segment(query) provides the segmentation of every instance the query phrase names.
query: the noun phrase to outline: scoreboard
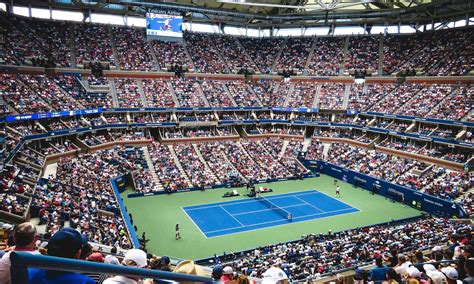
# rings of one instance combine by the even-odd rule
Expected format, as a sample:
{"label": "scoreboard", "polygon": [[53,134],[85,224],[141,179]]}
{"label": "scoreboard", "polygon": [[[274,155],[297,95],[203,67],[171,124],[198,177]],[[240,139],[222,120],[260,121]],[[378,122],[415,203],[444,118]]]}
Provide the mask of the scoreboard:
{"label": "scoreboard", "polygon": [[183,38],[182,29],[183,17],[180,15],[164,14],[147,12],[146,16],[147,32],[147,37],[152,37],[167,38],[165,37],[174,38]]}

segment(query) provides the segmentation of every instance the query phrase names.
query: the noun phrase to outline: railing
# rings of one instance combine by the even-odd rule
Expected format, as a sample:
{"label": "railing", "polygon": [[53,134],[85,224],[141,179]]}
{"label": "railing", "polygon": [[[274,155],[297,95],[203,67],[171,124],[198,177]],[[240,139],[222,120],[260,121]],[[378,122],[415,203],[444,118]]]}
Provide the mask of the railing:
{"label": "railing", "polygon": [[119,275],[137,278],[151,278],[156,279],[158,283],[166,283],[164,280],[170,281],[187,282],[212,283],[212,279],[208,277],[184,274],[130,267],[91,262],[86,261],[49,256],[37,255],[21,252],[13,252],[10,257],[11,261],[11,269],[12,283],[21,284],[29,284],[27,268],[34,268],[83,273],[97,273],[111,275]]}

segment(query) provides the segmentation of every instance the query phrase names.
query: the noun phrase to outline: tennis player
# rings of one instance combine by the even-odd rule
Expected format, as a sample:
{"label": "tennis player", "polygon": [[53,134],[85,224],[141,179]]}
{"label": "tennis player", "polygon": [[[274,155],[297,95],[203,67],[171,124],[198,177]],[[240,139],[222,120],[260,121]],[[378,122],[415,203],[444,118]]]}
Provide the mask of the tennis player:
{"label": "tennis player", "polygon": [[338,184],[336,187],[336,196],[339,197],[340,197],[340,188]]}
{"label": "tennis player", "polygon": [[176,240],[181,239],[180,230],[180,224],[178,223],[176,223],[175,230],[175,238]]}

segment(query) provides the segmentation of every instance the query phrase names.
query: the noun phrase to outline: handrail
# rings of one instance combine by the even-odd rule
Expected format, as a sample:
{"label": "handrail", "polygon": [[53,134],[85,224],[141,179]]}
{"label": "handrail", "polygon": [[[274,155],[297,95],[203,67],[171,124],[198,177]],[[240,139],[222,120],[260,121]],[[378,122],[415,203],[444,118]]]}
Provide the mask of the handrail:
{"label": "handrail", "polygon": [[49,256],[37,255],[21,252],[13,252],[10,256],[12,266],[11,271],[12,283],[23,284],[29,284],[27,268],[30,267],[60,271],[66,271],[82,273],[86,273],[91,272],[112,275],[120,275],[130,277],[151,278],[165,280],[207,283],[212,283],[212,279],[208,277],[176,273],[163,271],[129,267],[124,266],[107,264],[71,259]]}

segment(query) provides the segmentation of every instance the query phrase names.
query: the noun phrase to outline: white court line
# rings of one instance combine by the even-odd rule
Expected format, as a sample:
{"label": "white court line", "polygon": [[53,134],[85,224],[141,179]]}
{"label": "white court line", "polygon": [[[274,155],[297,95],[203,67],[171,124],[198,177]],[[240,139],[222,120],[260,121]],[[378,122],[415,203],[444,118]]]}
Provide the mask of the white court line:
{"label": "white court line", "polygon": [[198,225],[195,223],[193,218],[191,218],[183,207],[181,207],[181,208],[187,216],[192,222],[199,230],[204,236],[206,239],[207,237]]}
{"label": "white court line", "polygon": [[312,208],[319,210],[317,211],[325,212],[325,211],[309,203],[304,200],[299,198],[300,197],[295,196],[293,197],[303,202],[311,207],[314,207]]}
{"label": "white court line", "polygon": [[[255,202],[260,202],[253,198],[251,199],[240,199],[243,201],[233,202],[235,201],[221,202],[207,203],[206,206],[202,206],[198,205],[185,206],[187,211],[197,210],[202,209],[217,207],[221,206],[222,205],[233,205],[246,203]],[[265,198],[269,199],[279,199],[288,197],[294,195],[294,193],[282,193],[284,194],[272,195],[271,195]],[[314,193],[318,193],[318,191],[313,189],[301,192],[305,194],[298,194],[301,195],[309,194]],[[197,206],[197,208],[186,208],[189,207],[195,207]],[[311,191],[310,193],[306,193],[304,192],[308,192]]]}
{"label": "white court line", "polygon": [[[264,209],[260,210],[250,211],[240,213],[232,214],[235,216],[249,214],[257,213],[262,212],[269,211],[273,211],[277,208],[270,209],[272,208],[267,208],[269,209]],[[298,205],[284,206],[279,206],[279,208],[283,208],[283,209],[302,206],[306,205],[304,204],[296,204]]]}
{"label": "white court line", "polygon": [[[318,213],[310,214],[292,218],[293,220],[298,219],[305,218],[311,216],[315,216],[322,215],[328,213],[338,212],[350,210],[356,208],[345,208],[347,209],[343,209],[330,211]],[[244,228],[257,226],[258,225],[267,224],[284,221],[286,219],[279,219],[281,220],[270,221],[258,223],[254,223],[254,224],[248,226],[244,226]],[[232,228],[224,229],[211,231],[205,232],[208,233],[212,233],[225,231],[234,229],[240,227],[236,227]],[[333,215],[329,216],[326,217],[333,217]],[[257,228],[260,229],[264,229],[262,228]],[[286,224],[289,222],[285,223]]]}
{"label": "white court line", "polygon": [[229,212],[221,205],[220,207],[230,216],[236,221],[243,227],[245,227],[245,225],[243,224]]}

